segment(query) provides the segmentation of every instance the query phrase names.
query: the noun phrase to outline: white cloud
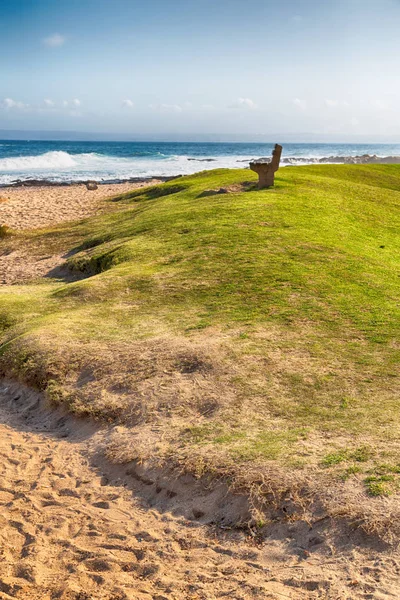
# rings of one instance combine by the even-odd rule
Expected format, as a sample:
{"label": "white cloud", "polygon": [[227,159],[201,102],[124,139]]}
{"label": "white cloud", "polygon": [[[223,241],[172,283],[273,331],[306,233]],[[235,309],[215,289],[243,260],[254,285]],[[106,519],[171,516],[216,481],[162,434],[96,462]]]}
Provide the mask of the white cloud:
{"label": "white cloud", "polygon": [[134,106],[134,104],[132,100],[127,98],[123,100],[122,105],[123,107],[128,108],[133,108]]}
{"label": "white cloud", "polygon": [[346,101],[341,101],[334,99],[325,99],[324,102],[326,107],[330,108],[334,108],[341,107],[346,108],[350,106],[350,104]]}
{"label": "white cloud", "polygon": [[68,101],[70,100],[64,100],[60,103],[63,108],[67,108],[72,107],[73,109],[78,108],[81,106],[81,102],[79,99],[75,98],[75,99]]}
{"label": "white cloud", "polygon": [[5,108],[12,108],[16,106],[16,101],[10,98],[5,98],[2,103],[2,106]]}
{"label": "white cloud", "polygon": [[1,107],[7,109],[23,109],[28,107],[29,105],[22,103],[24,102],[17,101],[11,98],[5,98],[1,103]]}
{"label": "white cloud", "polygon": [[240,97],[228,107],[230,108],[239,109],[243,108],[244,109],[248,109],[253,110],[257,108],[257,106],[254,102],[254,101],[249,98],[244,98]]}
{"label": "white cloud", "polygon": [[166,112],[181,113],[183,109],[180,105],[174,104],[170,105],[170,104],[161,103],[163,104],[150,104],[149,106],[151,109],[163,112]]}
{"label": "white cloud", "polygon": [[41,103],[33,105],[23,103],[23,102],[15,100],[9,97],[0,100],[0,109],[11,110],[23,110],[33,112],[42,113],[47,111],[58,112],[63,109],[69,109],[69,113],[73,116],[81,116],[79,110],[82,102],[77,98],[70,101],[64,100],[59,103],[57,103],[53,100],[49,98],[45,98]]}
{"label": "white cloud", "polygon": [[337,100],[329,99],[325,99],[325,105],[329,108],[334,108],[338,106],[338,102]]}
{"label": "white cloud", "polygon": [[174,104],[171,105],[162,103],[164,104],[159,105],[162,111],[179,113],[182,112],[182,108],[180,105]]}
{"label": "white cloud", "polygon": [[294,98],[292,101],[293,104],[300,110],[306,110],[307,106],[306,102],[303,100],[298,98]]}
{"label": "white cloud", "polygon": [[43,39],[43,42],[46,46],[51,47],[58,47],[63,46],[66,40],[66,37],[58,33],[55,33]]}

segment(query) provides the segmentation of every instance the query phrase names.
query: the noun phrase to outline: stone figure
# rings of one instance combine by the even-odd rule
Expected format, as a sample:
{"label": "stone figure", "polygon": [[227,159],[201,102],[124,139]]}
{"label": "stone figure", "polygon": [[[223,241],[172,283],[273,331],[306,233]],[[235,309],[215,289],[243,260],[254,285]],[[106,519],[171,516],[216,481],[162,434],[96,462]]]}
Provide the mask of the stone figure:
{"label": "stone figure", "polygon": [[270,187],[274,185],[274,179],[275,173],[279,168],[282,151],[282,146],[276,143],[272,155],[272,159],[266,158],[261,158],[250,162],[250,169],[257,173],[259,177],[258,188],[262,189]]}

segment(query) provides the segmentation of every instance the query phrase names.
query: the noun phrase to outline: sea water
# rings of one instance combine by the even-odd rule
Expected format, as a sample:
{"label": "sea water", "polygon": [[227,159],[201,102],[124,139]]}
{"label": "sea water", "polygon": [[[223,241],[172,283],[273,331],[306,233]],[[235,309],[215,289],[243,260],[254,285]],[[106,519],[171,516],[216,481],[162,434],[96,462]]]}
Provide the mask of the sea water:
{"label": "sea water", "polygon": [[[142,178],[195,173],[202,170],[220,168],[244,168],[251,159],[270,156],[274,143],[249,143],[129,142],[83,142],[61,141],[0,141],[0,185],[7,185],[17,180],[40,179],[56,182],[73,182],[93,179],[106,182],[126,180],[132,178]],[[304,164],[305,160],[335,156],[357,156],[365,154],[381,156],[400,156],[400,144],[309,144],[289,143],[283,145],[283,158],[299,159],[299,163]]]}

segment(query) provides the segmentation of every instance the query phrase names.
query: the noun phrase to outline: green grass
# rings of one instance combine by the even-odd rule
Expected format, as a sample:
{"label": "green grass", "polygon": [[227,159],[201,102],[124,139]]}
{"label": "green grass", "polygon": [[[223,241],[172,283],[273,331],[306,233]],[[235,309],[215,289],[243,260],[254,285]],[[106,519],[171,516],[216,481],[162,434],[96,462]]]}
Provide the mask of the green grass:
{"label": "green grass", "polygon": [[392,485],[395,481],[394,475],[383,475],[381,476],[370,476],[365,479],[365,483],[367,491],[370,496],[388,496],[393,493],[392,489]]}
{"label": "green grass", "polygon": [[339,464],[346,461],[365,462],[371,459],[374,455],[374,451],[370,448],[366,446],[362,446],[362,447],[350,449],[345,448],[328,454],[324,457],[323,462],[324,466],[328,467]]}
{"label": "green grass", "polygon": [[[74,282],[50,279],[0,288],[0,350],[2,371],[46,390],[54,402],[64,402],[75,412],[127,422],[138,428],[153,422],[172,454],[198,453],[220,463],[272,462],[290,470],[295,465],[324,469],[350,460],[368,469],[385,461],[400,462],[399,438],[400,241],[400,167],[395,165],[363,166],[288,167],[279,171],[275,188],[258,192],[253,185],[240,192],[238,184],[256,179],[249,170],[221,170],[202,173],[118,197],[110,205],[112,211],[97,217],[51,229],[1,239],[0,248],[23,243],[32,255],[69,251],[68,267],[88,277]],[[236,185],[230,194],[207,195],[204,191]],[[371,493],[389,483],[371,480],[368,485]]]}

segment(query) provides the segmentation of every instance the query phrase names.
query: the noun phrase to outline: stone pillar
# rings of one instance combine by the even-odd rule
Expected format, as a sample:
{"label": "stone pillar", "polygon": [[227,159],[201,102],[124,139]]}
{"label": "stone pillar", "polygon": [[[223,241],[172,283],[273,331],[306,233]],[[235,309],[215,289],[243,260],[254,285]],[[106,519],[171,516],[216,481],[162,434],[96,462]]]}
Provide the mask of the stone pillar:
{"label": "stone pillar", "polygon": [[250,162],[250,169],[257,173],[259,177],[258,188],[262,189],[270,187],[274,185],[274,180],[275,172],[279,169],[280,161],[282,150],[282,146],[276,143],[272,155],[272,159],[265,158],[261,158]]}

